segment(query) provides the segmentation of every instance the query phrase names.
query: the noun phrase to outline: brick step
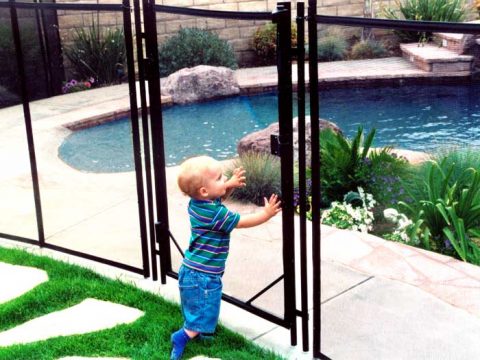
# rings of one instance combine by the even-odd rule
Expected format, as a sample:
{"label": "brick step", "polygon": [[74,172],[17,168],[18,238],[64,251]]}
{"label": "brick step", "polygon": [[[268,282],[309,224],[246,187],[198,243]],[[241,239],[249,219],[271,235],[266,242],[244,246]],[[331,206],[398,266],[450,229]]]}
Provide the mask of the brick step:
{"label": "brick step", "polygon": [[452,51],[432,43],[427,43],[422,46],[418,43],[400,44],[400,46],[404,58],[413,63],[419,68],[425,71],[439,73],[462,72],[471,73],[473,65],[474,56],[466,55],[460,55]]}
{"label": "brick step", "polygon": [[433,34],[434,40],[436,40],[443,47],[447,49],[455,52],[459,54],[462,49],[462,41],[464,37],[464,34],[452,33],[435,33]]}
{"label": "brick step", "polygon": [[[460,54],[462,52],[466,34],[452,33],[433,33],[433,37],[435,41],[442,45],[441,46]],[[473,20],[466,23],[473,24],[480,24],[480,20]],[[477,45],[479,42],[477,38]]]}

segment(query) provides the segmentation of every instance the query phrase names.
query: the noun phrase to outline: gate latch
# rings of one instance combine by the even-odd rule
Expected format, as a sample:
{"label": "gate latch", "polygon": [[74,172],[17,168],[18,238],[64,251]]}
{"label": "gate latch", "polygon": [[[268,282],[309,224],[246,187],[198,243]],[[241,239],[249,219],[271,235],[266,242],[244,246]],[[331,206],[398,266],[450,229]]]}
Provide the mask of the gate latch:
{"label": "gate latch", "polygon": [[280,156],[280,148],[279,135],[277,135],[271,134],[270,138],[271,152],[272,155]]}

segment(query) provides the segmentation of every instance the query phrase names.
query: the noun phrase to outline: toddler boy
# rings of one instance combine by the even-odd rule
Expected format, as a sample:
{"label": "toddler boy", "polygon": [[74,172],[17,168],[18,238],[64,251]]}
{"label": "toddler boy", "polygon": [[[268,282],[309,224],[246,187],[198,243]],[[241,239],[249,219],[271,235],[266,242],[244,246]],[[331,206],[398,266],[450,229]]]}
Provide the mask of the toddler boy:
{"label": "toddler boy", "polygon": [[187,342],[203,333],[213,333],[218,321],[222,292],[222,282],[221,278],[225,269],[225,263],[229,252],[230,232],[235,228],[248,228],[264,223],[281,211],[281,203],[274,193],[268,201],[265,197],[265,204],[261,211],[253,214],[240,215],[227,209],[222,203],[236,188],[246,186],[245,169],[236,167],[231,178],[227,180],[223,173],[221,163],[207,156],[199,156],[187,160],[181,165],[178,177],[178,184],[183,193],[191,197],[188,209],[191,226],[191,235],[189,247],[185,253],[185,257],[179,271],[178,281],[179,285],[184,326],[172,334],[171,339],[172,345],[171,360],[180,360]]}

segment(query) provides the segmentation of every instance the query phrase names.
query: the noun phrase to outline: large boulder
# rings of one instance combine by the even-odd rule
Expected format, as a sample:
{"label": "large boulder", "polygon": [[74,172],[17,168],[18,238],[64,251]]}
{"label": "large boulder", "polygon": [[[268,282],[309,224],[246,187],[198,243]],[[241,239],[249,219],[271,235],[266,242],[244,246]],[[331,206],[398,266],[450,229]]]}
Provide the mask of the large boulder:
{"label": "large boulder", "polygon": [[217,67],[205,65],[200,65],[195,67],[182,69],[168,76],[168,77],[162,85],[162,95],[170,95],[174,103],[182,104],[201,101],[209,99],[239,94],[240,90],[237,82],[234,76],[234,71],[226,67]]}
{"label": "large boulder", "polygon": [[474,64],[476,68],[480,67],[480,35],[467,34],[463,36],[460,46],[459,53],[463,55],[471,55],[474,59]]}
{"label": "large boulder", "polygon": [[[240,156],[245,153],[252,151],[254,152],[271,153],[271,135],[279,135],[279,122],[273,124],[262,130],[248,134],[239,141],[237,145],[237,151]],[[305,120],[306,126],[306,155],[307,163],[310,163],[311,145],[310,117],[307,115]],[[293,138],[294,156],[296,160],[298,157],[298,118],[293,118]],[[323,119],[319,119],[320,127],[320,131],[328,128],[338,133],[342,133],[339,127],[335,124],[329,121]]]}

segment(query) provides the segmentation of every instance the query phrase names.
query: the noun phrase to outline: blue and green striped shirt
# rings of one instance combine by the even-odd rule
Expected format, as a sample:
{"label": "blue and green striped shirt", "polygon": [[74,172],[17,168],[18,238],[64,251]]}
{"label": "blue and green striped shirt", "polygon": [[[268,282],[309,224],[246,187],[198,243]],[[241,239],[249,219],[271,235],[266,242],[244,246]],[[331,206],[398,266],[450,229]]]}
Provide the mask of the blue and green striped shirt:
{"label": "blue and green striped shirt", "polygon": [[240,219],[240,215],[227,209],[221,202],[220,198],[213,200],[201,200],[191,199],[188,208],[191,226],[191,235],[189,248],[185,253],[183,264],[188,267],[203,272],[215,274],[220,274],[224,272],[225,268],[225,264],[229,251],[230,233],[236,226]]}

